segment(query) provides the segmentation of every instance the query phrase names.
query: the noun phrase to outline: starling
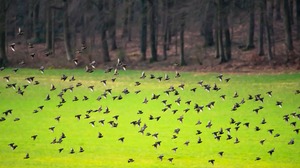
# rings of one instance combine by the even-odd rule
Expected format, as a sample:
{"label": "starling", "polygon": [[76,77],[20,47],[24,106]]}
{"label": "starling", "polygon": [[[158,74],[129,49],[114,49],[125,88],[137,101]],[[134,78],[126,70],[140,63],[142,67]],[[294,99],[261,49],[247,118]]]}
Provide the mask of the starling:
{"label": "starling", "polygon": [[38,135],[34,134],[36,135],[32,135],[31,137],[33,140],[37,140],[36,139]]}
{"label": "starling", "polygon": [[163,154],[162,154],[158,156],[158,160],[159,158],[161,162],[162,161],[164,156]]}
{"label": "starling", "polygon": [[130,163],[134,162],[134,160],[135,159],[129,158],[127,162]]}
{"label": "starling", "polygon": [[144,71],[143,71],[140,77],[140,79],[145,79],[146,76]]}
{"label": "starling", "polygon": [[275,148],[272,149],[267,152],[270,154],[270,156],[274,153],[275,149]]}
{"label": "starling", "polygon": [[117,140],[123,143],[125,138],[126,137],[121,137]]}
{"label": "starling", "polygon": [[262,139],[261,141],[260,139],[260,144],[263,145],[266,139]]}
{"label": "starling", "polygon": [[211,159],[207,161],[213,165],[214,165],[215,160],[214,159]]}
{"label": "starling", "polygon": [[80,153],[84,152],[83,146],[82,148],[81,146],[79,151]]}
{"label": "starling", "polygon": [[72,149],[71,147],[70,154],[74,154],[75,152],[73,148]]}
{"label": "starling", "polygon": [[281,101],[276,101],[276,106],[279,106],[281,109],[282,107],[283,102]]}
{"label": "starling", "polygon": [[294,138],[292,139],[288,142],[288,145],[293,145],[294,143]]}
{"label": "starling", "polygon": [[25,159],[29,159],[30,158],[29,153],[27,153],[24,158]]}
{"label": "starling", "polygon": [[222,157],[224,153],[224,151],[220,151],[220,152],[217,153]]}

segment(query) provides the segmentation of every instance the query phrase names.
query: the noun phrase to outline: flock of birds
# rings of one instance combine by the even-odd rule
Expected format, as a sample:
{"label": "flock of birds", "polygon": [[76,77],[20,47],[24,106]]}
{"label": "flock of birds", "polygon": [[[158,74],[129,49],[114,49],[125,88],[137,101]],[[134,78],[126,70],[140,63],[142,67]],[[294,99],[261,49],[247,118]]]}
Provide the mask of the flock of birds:
{"label": "flock of birds", "polygon": [[[212,84],[206,83],[206,81],[200,80],[195,87],[190,88],[183,83],[177,86],[173,85],[176,78],[181,78],[181,75],[177,70],[173,76],[166,74],[162,76],[158,76],[154,74],[147,74],[144,72],[138,77],[136,77],[133,88],[125,88],[120,93],[116,93],[109,87],[118,82],[119,70],[126,70],[127,65],[118,59],[117,64],[113,67],[109,67],[103,72],[113,74],[111,79],[104,79],[100,80],[104,87],[103,93],[98,96],[96,100],[91,100],[88,94],[80,97],[74,94],[72,100],[66,99],[65,93],[69,90],[72,94],[78,87],[86,87],[91,91],[88,93],[94,93],[97,86],[91,85],[87,86],[81,82],[77,82],[75,76],[68,76],[64,74],[60,76],[61,82],[72,82],[73,85],[64,88],[60,88],[51,83],[49,93],[44,97],[42,101],[53,101],[53,91],[61,89],[58,96],[60,101],[55,105],[58,109],[66,104],[70,102],[99,101],[99,103],[110,100],[122,102],[128,94],[133,94],[138,95],[144,92],[138,88],[145,80],[156,80],[159,82],[169,82],[171,86],[167,88],[162,92],[150,95],[146,95],[142,100],[138,100],[144,108],[152,101],[161,101],[162,113],[173,113],[178,123],[178,127],[175,128],[169,140],[173,141],[179,138],[182,131],[180,126],[184,121],[187,116],[194,112],[199,114],[208,110],[213,110],[219,101],[214,100],[202,105],[196,99],[188,99],[182,96],[182,92],[188,92],[189,95],[196,93],[200,89],[211,94],[218,94],[222,88],[218,86],[217,82],[230,83],[232,79],[221,75],[216,76],[216,83]],[[233,131],[238,132],[241,127],[250,128],[257,132],[262,130],[261,126],[268,124],[267,118],[263,118],[259,124],[253,124],[249,122],[243,122],[231,117],[227,125],[216,130],[212,130],[217,123],[214,123],[212,119],[205,123],[199,119],[196,123],[187,123],[195,126],[197,129],[195,133],[196,141],[188,140],[184,142],[183,146],[187,146],[191,143],[200,144],[204,142],[200,135],[204,132],[210,132],[212,136],[209,141],[217,140],[218,141],[232,141],[232,143],[237,145],[241,142],[239,138],[233,136]],[[159,138],[165,132],[150,132],[148,123],[152,121],[157,121],[157,124],[162,119],[162,115],[149,114],[139,108],[141,105],[133,102],[132,106],[136,106],[137,110],[136,115],[143,116],[147,115],[147,120],[141,117],[126,124],[138,128],[137,133],[147,137],[152,137],[156,140],[151,146],[156,149],[168,142],[164,142]],[[95,109],[90,109],[82,113],[74,115],[74,119],[80,121],[87,120],[89,125],[96,127],[109,125],[109,127],[118,129],[119,125],[119,118],[127,117],[126,114],[112,114],[112,119],[108,121],[104,119],[95,120],[94,115],[99,113],[104,115],[113,113],[108,106],[105,107],[101,106]],[[240,107],[249,102],[260,102],[261,105],[250,110],[257,114],[262,110],[266,97],[272,98],[273,93],[271,90],[261,94],[249,94],[248,97],[241,97],[237,91],[232,95],[218,95],[220,100],[224,101],[228,99],[236,100],[241,99],[232,105],[231,110],[233,112],[239,111]],[[13,89],[21,96],[31,96],[26,94],[27,87],[39,87],[40,83],[36,78],[32,76],[25,78],[26,84],[12,82],[13,75],[3,76],[3,82],[6,82],[5,88],[0,88],[0,94],[6,90]],[[300,113],[292,112],[282,117],[282,121],[287,123],[291,126],[291,130],[296,137],[299,133],[297,122],[291,118],[300,119]],[[15,108],[3,110],[0,120],[0,129],[1,127],[1,122],[10,122],[10,116],[14,116]],[[63,131],[57,139],[56,137],[49,143],[54,144],[61,144],[68,137]],[[172,163],[176,160],[176,155],[167,157],[163,154],[158,154],[157,159],[162,161],[165,159]],[[96,62],[94,61],[86,66],[85,71],[92,74],[96,69]],[[69,149],[68,153],[73,154],[87,152],[82,145],[81,147]],[[275,139],[282,135],[271,128],[267,130]],[[42,105],[33,110],[33,115],[42,111],[46,106]],[[18,149],[18,144],[12,142],[7,145],[14,151]],[[274,147],[265,152],[271,156],[276,152],[276,148]],[[96,136],[99,140],[107,136],[99,131]],[[276,101],[275,106],[282,108],[285,104],[281,101]],[[122,143],[126,143],[126,136],[121,136],[117,140]],[[183,147],[179,146],[174,146],[171,150],[175,153]],[[286,144],[292,146],[295,142],[295,138],[291,138]],[[221,157],[226,156],[226,151],[221,150],[217,153]],[[207,162],[214,165],[217,158],[210,158]],[[258,144],[263,145],[268,140],[262,137]],[[12,51],[16,52],[15,43],[11,43],[10,47]],[[135,162],[135,157],[130,157],[126,162],[131,163]],[[30,137],[34,142],[39,136],[37,133]],[[20,117],[15,117],[12,122],[22,122]],[[23,159],[28,159],[31,157],[30,153],[25,153]],[[39,69],[41,73],[45,74],[45,67],[41,66]],[[58,153],[63,153],[66,149],[62,148],[56,149]],[[50,126],[48,131],[55,132],[55,126]],[[54,118],[59,123],[62,116],[60,115]],[[300,95],[300,90],[295,90],[295,96]],[[259,155],[253,161],[258,161],[262,159]],[[85,50],[86,46],[82,46],[78,52]],[[12,73],[18,73],[19,68],[15,68]],[[7,69],[0,67],[0,74]],[[186,107],[181,111],[176,106]],[[74,59],[74,64],[77,65],[79,60]],[[198,129],[199,125],[204,125],[202,130]],[[24,33],[19,28],[19,36]],[[35,54],[33,53],[29,55],[34,58]],[[28,47],[33,48],[32,43]],[[172,103],[170,99],[176,99]]]}
{"label": "flock of birds", "polygon": [[[216,106],[216,101],[212,101],[204,105],[200,105],[194,100],[186,100],[181,95],[182,91],[194,93],[200,88],[207,92],[213,92],[218,93],[222,88],[215,84],[211,85],[202,80],[197,83],[198,87],[191,88],[187,91],[187,87],[183,83],[177,86],[172,85],[164,90],[163,93],[153,93],[150,97],[145,96],[144,100],[140,100],[141,104],[147,105],[149,101],[160,101],[163,108],[162,112],[169,112],[174,114],[181,113],[177,119],[179,127],[175,128],[172,136],[169,140],[176,140],[180,135],[181,130],[180,126],[184,121],[185,117],[193,111],[199,113],[207,110],[211,110]],[[111,98],[113,101],[125,99],[127,94],[141,94],[142,90],[137,89],[142,84],[142,80],[150,79],[162,82],[172,81],[172,79],[181,77],[180,73],[176,71],[174,77],[167,74],[163,76],[156,76],[152,74],[148,76],[144,71],[138,79],[139,81],[134,82],[134,93],[131,93],[131,89],[125,88],[122,92],[115,95],[112,90],[108,85],[108,79],[104,79],[100,81],[106,89],[95,101],[102,102]],[[214,124],[210,119],[205,126],[206,130],[197,129],[195,135],[198,137],[196,143],[201,144],[204,140],[200,138],[203,131],[208,131],[212,133],[212,138],[218,141],[226,140],[227,141],[233,141],[233,144],[240,144],[239,137],[232,137],[232,130],[238,131],[243,124],[247,129],[251,127],[249,122],[242,122],[235,119],[231,118],[229,122],[229,127],[225,128],[221,127],[218,131],[210,131]],[[95,114],[103,113],[103,115],[111,113],[110,108],[100,106],[99,108],[88,110],[84,113],[73,115],[76,120],[86,119],[93,128],[98,124],[104,126],[107,122],[111,128],[117,128],[119,125],[118,121],[120,117],[126,117],[125,114],[121,115],[117,114],[113,115],[111,121],[105,121],[105,119],[95,120],[88,120]],[[147,131],[148,126],[147,122],[151,121],[157,121],[161,120],[162,115],[156,116],[152,114],[146,114],[143,110],[139,110],[136,115],[149,115],[148,121],[142,120],[141,118],[131,121],[129,124],[139,128],[137,133],[147,136],[152,136],[157,140],[151,145],[156,149],[162,145],[162,140],[159,140],[159,135],[165,134],[157,132],[151,133]],[[17,83],[11,83],[11,76],[3,76],[3,80],[7,83],[5,89],[15,89],[16,93],[25,96],[25,92],[28,87],[39,86],[40,82],[34,77],[26,77],[27,84],[22,85]],[[71,85],[70,87],[62,88],[58,95],[60,101],[57,105],[57,109],[61,107],[67,102],[71,100],[66,100],[64,96],[67,91],[73,92],[76,88],[85,86],[80,82],[76,82],[76,78],[73,76],[70,77],[64,74],[59,78],[63,82],[74,82],[75,87]],[[244,104],[251,101],[264,103],[266,97],[273,97],[273,91],[269,91],[264,94],[249,95],[247,98],[243,98],[232,106],[231,111],[235,112]],[[289,114],[284,115],[282,120],[290,124],[295,135],[299,134],[299,129],[296,121],[291,121],[291,117],[300,119],[300,113],[293,112]],[[117,81],[118,73],[118,69],[122,69],[126,70],[126,65],[118,60],[116,67],[106,68],[105,73],[113,72],[113,76],[111,80],[111,85]],[[161,94],[165,94],[169,97],[175,98],[174,104],[179,106],[183,104],[187,107],[181,112],[167,99],[162,99]],[[3,111],[3,115],[0,119],[0,124],[8,119],[13,114],[14,108]],[[59,89],[52,83],[49,92],[44,99],[44,101],[51,101],[53,96],[50,92]],[[62,132],[59,138],[54,138],[51,144],[61,144],[67,136]],[[85,101],[92,101],[87,94],[82,99],[74,95],[72,102]],[[78,150],[71,148],[69,154],[82,153],[86,151],[81,145]],[[231,78],[226,78],[221,74],[216,77],[220,82],[230,82]],[[277,139],[281,135],[273,129],[266,130]],[[12,142],[7,145],[14,151],[18,149],[18,145]],[[38,113],[46,107],[42,105],[33,110],[33,114]],[[219,95],[219,99],[224,101],[230,99],[230,95]],[[274,105],[281,109],[284,105],[282,101],[277,101]],[[255,113],[259,113],[264,107],[260,106],[251,110]],[[188,123],[196,126],[205,124],[199,119],[196,123]],[[274,147],[266,152],[271,156],[276,151]],[[97,139],[105,138],[104,134],[98,131]],[[93,93],[96,86],[91,85],[86,87]],[[222,150],[217,153],[221,158],[227,152]],[[295,139],[293,138],[285,144],[292,145],[295,143]],[[232,100],[239,97],[238,91],[232,95]],[[257,125],[253,129],[257,132],[261,130],[261,126]],[[162,161],[165,157],[163,153],[156,157]],[[38,135],[37,134],[30,136],[34,142],[37,139]],[[117,140],[123,143],[127,137],[123,136]],[[260,124],[263,125],[267,124],[266,118],[263,118]],[[263,145],[267,139],[263,138],[258,142]],[[192,142],[188,139],[183,145],[188,146]],[[30,159],[30,154],[26,153],[23,159]],[[170,157],[166,159],[173,164],[174,157]],[[131,163],[136,160],[130,157],[126,162]],[[211,159],[207,161],[214,165],[216,159]],[[58,123],[61,119],[61,115],[54,118]],[[56,127],[50,126],[49,131],[54,132]],[[170,150],[175,152],[180,148],[176,146]],[[20,122],[20,118],[17,117],[12,120],[15,122]],[[253,159],[257,161],[262,159],[259,155]],[[300,90],[296,90],[294,95],[300,95]],[[59,148],[58,153],[64,152],[64,148]],[[90,73],[94,71],[94,66],[91,70],[86,70]],[[138,110],[140,107],[140,105],[136,105]],[[2,72],[6,68],[1,68]],[[40,73],[44,73],[44,68]],[[1,92],[5,91],[3,87]]]}

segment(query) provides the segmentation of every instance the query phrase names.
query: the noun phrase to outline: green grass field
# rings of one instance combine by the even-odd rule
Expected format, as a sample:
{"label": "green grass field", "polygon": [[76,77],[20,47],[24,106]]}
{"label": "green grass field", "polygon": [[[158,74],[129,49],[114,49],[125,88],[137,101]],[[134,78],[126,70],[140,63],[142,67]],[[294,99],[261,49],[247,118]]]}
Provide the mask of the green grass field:
{"label": "green grass field", "polygon": [[[118,76],[96,69],[94,73],[87,73],[82,70],[47,70],[42,75],[38,70],[30,69],[20,69],[16,74],[10,69],[6,69],[0,72],[0,118],[2,117],[0,124],[0,167],[70,167],[74,168],[79,167],[156,167],[160,168],[167,167],[300,167],[300,135],[296,131],[300,126],[300,94],[295,94],[300,88],[300,73],[284,74],[223,74],[223,80],[219,81],[217,72],[205,74],[190,72],[181,73],[181,77],[175,79],[175,72],[145,71],[146,79],[140,79],[141,71],[120,71]],[[34,81],[30,84],[24,79],[28,77],[34,77]],[[195,105],[203,106],[203,111],[196,112]],[[112,89],[112,94],[107,93],[106,99],[103,95],[106,89]],[[60,80],[63,73],[68,77],[65,81]],[[157,99],[151,100],[152,94],[160,95]],[[141,122],[140,126],[131,124],[132,120],[137,122]],[[210,91],[205,90],[204,85],[211,85]],[[276,101],[282,101],[282,108],[276,105]],[[231,110],[235,104],[240,106],[235,111]],[[210,109],[206,106],[213,101],[214,105]],[[170,80],[164,80],[165,73],[169,75]],[[16,83],[16,89],[6,86]],[[18,87],[24,92],[22,97],[18,92]],[[100,80],[107,80],[107,86],[103,85]],[[164,77],[160,83],[156,78],[160,76]],[[64,103],[58,95],[62,91]],[[4,76],[10,76],[10,81],[5,81]],[[55,86],[56,90],[50,91],[51,84]],[[212,90],[215,83],[219,91]],[[179,105],[175,102],[178,98],[182,99]],[[179,88],[179,84],[185,84],[184,89]],[[173,131],[177,128],[181,129],[178,134]],[[88,86],[94,86],[94,91],[89,90]],[[5,114],[9,109],[13,110],[11,114]],[[82,115],[79,121],[74,115]],[[145,124],[144,135],[140,131]],[[272,91],[272,96],[267,95],[267,91]],[[257,113],[252,110],[262,107]],[[154,75],[156,79],[150,79],[150,74]],[[137,81],[141,83],[138,87],[134,85]],[[66,137],[59,140],[63,132]],[[259,93],[258,100],[263,98],[263,102],[255,99]],[[13,142],[14,150],[8,145]],[[272,156],[267,152],[274,149]],[[74,74],[75,81],[69,81]],[[124,88],[128,90],[128,94],[123,93]],[[146,97],[149,103],[142,103]],[[117,139],[124,137],[124,143]],[[69,154],[73,147],[75,154]],[[225,100],[219,97],[226,94]],[[28,152],[29,158],[23,159]],[[230,78],[229,82],[225,82],[225,78]],[[203,80],[203,86],[197,83]],[[75,95],[79,101],[73,101]],[[104,119],[104,125],[98,122]],[[102,139],[98,137],[99,133],[103,135]],[[214,159],[214,165],[208,161]],[[83,86],[75,87],[80,82]],[[29,85],[25,90],[22,85]],[[164,91],[171,91],[168,96]],[[50,100],[45,100],[49,93]],[[150,121],[150,114],[155,118]],[[254,99],[248,100],[250,94]],[[67,88],[74,87],[72,92]],[[53,132],[48,128],[55,127]],[[158,133],[157,140],[153,135]],[[37,135],[35,140],[30,136]],[[111,78],[117,78],[113,83]],[[83,100],[85,95],[89,100]],[[267,123],[261,123],[264,118]],[[269,129],[274,129],[271,135]],[[289,144],[293,138],[294,144]],[[157,157],[162,155],[162,161]],[[59,122],[54,118],[60,117]],[[84,151],[80,153],[80,146]],[[265,139],[264,144],[259,142]],[[168,160],[173,157],[172,163]],[[127,163],[130,158],[133,162]],[[37,107],[44,106],[42,110]],[[210,121],[212,126],[207,126]],[[250,127],[245,127],[248,122]],[[233,139],[228,139],[229,134]],[[223,152],[222,157],[218,152]],[[34,84],[36,80],[40,84]],[[96,100],[100,96],[102,100]],[[166,99],[166,105],[162,102]],[[90,123],[94,121],[94,127]],[[202,124],[196,124],[199,120]],[[136,94],[137,89],[141,92]],[[191,101],[190,105],[185,102]],[[190,90],[196,88],[195,92]],[[182,122],[178,121],[182,117]],[[198,142],[200,137],[202,142]],[[175,153],[173,148],[177,148]]]}

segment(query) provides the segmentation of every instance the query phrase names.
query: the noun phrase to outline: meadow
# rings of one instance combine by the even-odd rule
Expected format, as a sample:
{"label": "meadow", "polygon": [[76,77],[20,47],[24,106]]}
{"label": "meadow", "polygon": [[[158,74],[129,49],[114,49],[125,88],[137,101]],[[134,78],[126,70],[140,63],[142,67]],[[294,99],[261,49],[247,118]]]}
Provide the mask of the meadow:
{"label": "meadow", "polygon": [[[11,69],[4,69],[0,74],[0,133],[0,167],[45,167],[70,167],[74,168],[79,167],[150,167],[172,167],[176,168],[187,167],[300,167],[300,137],[299,133],[300,105],[300,73],[270,74],[246,74],[224,73],[222,77],[217,73],[179,72],[180,76],[172,71],[145,71],[145,77],[141,77],[142,71],[136,70],[119,71],[118,76],[96,69],[92,74],[80,69],[46,69],[43,74],[37,69],[20,69],[16,72]],[[169,79],[164,78],[167,74]],[[162,77],[161,81],[156,78]]]}

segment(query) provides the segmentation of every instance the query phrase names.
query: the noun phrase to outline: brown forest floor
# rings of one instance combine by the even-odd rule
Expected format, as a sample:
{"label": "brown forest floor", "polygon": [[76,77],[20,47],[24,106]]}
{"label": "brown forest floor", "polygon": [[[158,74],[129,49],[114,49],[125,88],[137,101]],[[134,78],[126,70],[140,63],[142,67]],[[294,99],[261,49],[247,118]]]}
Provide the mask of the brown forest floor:
{"label": "brown forest floor", "polygon": [[[275,55],[273,60],[269,61],[267,58],[267,54],[266,43],[265,46],[265,56],[257,56],[257,48],[249,51],[243,51],[238,47],[245,43],[245,39],[247,39],[247,27],[242,25],[233,27],[231,34],[233,38],[232,45],[232,60],[226,63],[219,64],[219,60],[214,58],[214,47],[206,48],[201,47],[203,42],[197,31],[186,31],[185,36],[185,50],[187,66],[178,67],[173,65],[179,62],[179,48],[176,56],[175,39],[172,39],[172,44],[169,51],[167,60],[163,60],[162,55],[162,39],[160,34],[158,41],[159,42],[158,49],[159,61],[154,63],[149,63],[150,55],[151,55],[150,48],[147,49],[147,61],[139,62],[139,44],[138,33],[133,33],[131,42],[124,43],[121,40],[117,41],[119,49],[110,52],[110,54],[112,61],[104,64],[102,61],[99,36],[96,35],[95,47],[93,50],[89,49],[88,42],[87,44],[88,50],[81,54],[75,54],[80,61],[79,65],[75,66],[73,61],[68,62],[66,59],[64,48],[62,40],[57,39],[55,53],[56,54],[45,57],[45,44],[35,44],[33,48],[28,48],[26,44],[25,40],[19,39],[10,40],[10,43],[15,42],[16,44],[16,52],[12,52],[9,48],[8,51],[9,66],[14,67],[27,67],[36,68],[43,66],[46,68],[84,68],[91,60],[95,60],[97,63],[97,68],[104,69],[109,66],[114,66],[119,55],[125,56],[124,62],[128,65],[128,69],[159,70],[173,70],[205,72],[240,72],[249,73],[247,72],[262,73],[294,72],[300,70],[300,40],[294,39],[294,53],[287,53],[284,43],[284,31],[281,24],[276,24],[274,37],[275,43]],[[32,60],[29,54],[33,52],[37,54]],[[121,35],[119,31],[117,34],[117,39],[121,39]],[[22,60],[26,63],[22,65],[19,64]],[[132,29],[132,32],[138,32],[139,30]],[[77,48],[80,48],[80,44],[78,41]]]}

